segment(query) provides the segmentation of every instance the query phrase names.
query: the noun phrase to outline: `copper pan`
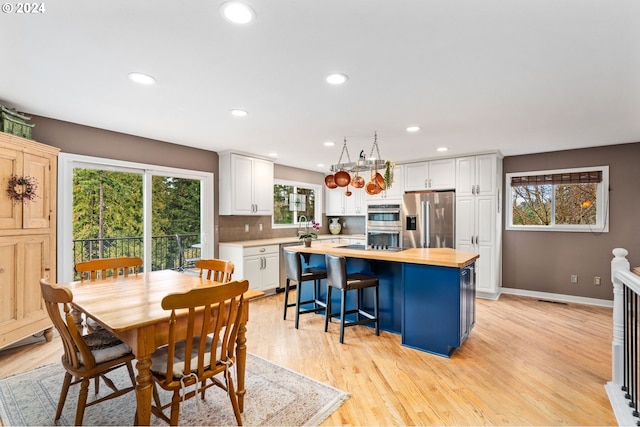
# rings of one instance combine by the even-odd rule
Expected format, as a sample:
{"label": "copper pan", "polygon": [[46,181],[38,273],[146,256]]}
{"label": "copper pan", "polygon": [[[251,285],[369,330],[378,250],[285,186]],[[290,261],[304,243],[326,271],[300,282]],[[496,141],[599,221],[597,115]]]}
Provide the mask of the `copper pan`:
{"label": "copper pan", "polygon": [[325,184],[328,188],[332,189],[337,188],[337,184],[335,182],[334,175],[327,175],[325,178]]}
{"label": "copper pan", "polygon": [[334,176],[335,184],[340,187],[344,187],[348,186],[351,180],[349,173],[343,170],[337,172]]}
{"label": "copper pan", "polygon": [[351,184],[352,186],[356,188],[363,188],[365,185],[365,180],[361,176],[357,175],[352,179]]}

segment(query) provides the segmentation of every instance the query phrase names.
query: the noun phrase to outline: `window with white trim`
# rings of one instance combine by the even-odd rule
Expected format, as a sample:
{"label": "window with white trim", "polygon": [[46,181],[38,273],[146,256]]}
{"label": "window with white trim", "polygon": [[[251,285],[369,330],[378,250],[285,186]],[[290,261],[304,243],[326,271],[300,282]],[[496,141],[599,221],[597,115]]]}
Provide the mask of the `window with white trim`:
{"label": "window with white trim", "polygon": [[315,184],[276,179],[274,183],[274,213],[272,221],[272,227],[277,228],[281,228],[297,226],[314,220],[320,224],[322,220],[322,186]]}
{"label": "window with white trim", "polygon": [[511,173],[506,174],[507,191],[506,200],[506,230],[553,231],[608,232],[608,166]]}

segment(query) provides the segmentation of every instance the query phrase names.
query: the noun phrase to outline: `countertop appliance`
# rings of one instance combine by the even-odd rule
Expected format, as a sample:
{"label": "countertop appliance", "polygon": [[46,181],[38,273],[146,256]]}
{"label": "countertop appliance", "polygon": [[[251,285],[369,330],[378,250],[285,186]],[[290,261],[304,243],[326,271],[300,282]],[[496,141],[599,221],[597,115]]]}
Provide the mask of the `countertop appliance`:
{"label": "countertop appliance", "polygon": [[366,233],[367,239],[366,243],[367,249],[386,250],[401,250],[401,232],[402,228],[401,215],[401,208],[400,204],[372,204],[367,206],[366,229]]}
{"label": "countertop appliance", "polygon": [[403,198],[401,217],[402,227],[402,245],[403,249],[420,247],[429,248],[443,247],[454,248],[455,244],[455,191],[432,191],[430,192],[418,192],[406,193]]}

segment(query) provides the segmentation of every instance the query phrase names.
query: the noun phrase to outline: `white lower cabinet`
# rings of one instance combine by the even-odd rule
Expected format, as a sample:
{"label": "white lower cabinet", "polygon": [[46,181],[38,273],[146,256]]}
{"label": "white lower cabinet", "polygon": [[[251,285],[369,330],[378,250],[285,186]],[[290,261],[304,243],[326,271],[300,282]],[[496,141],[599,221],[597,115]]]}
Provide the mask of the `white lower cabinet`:
{"label": "white lower cabinet", "polygon": [[264,291],[274,289],[279,286],[279,245],[271,245],[252,247],[244,247],[236,245],[226,245],[221,243],[219,249],[219,257],[233,262],[235,267],[233,280],[248,279],[250,289]]}

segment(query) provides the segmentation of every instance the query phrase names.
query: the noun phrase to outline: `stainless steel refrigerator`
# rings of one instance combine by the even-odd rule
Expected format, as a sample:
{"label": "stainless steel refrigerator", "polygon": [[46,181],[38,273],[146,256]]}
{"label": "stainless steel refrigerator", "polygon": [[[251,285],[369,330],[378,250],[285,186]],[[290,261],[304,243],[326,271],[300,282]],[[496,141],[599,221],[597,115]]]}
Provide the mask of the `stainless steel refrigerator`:
{"label": "stainless steel refrigerator", "polygon": [[419,192],[407,193],[403,196],[402,213],[402,249],[419,247],[430,248],[445,247],[454,248],[455,244],[455,191],[432,191],[430,192]]}

